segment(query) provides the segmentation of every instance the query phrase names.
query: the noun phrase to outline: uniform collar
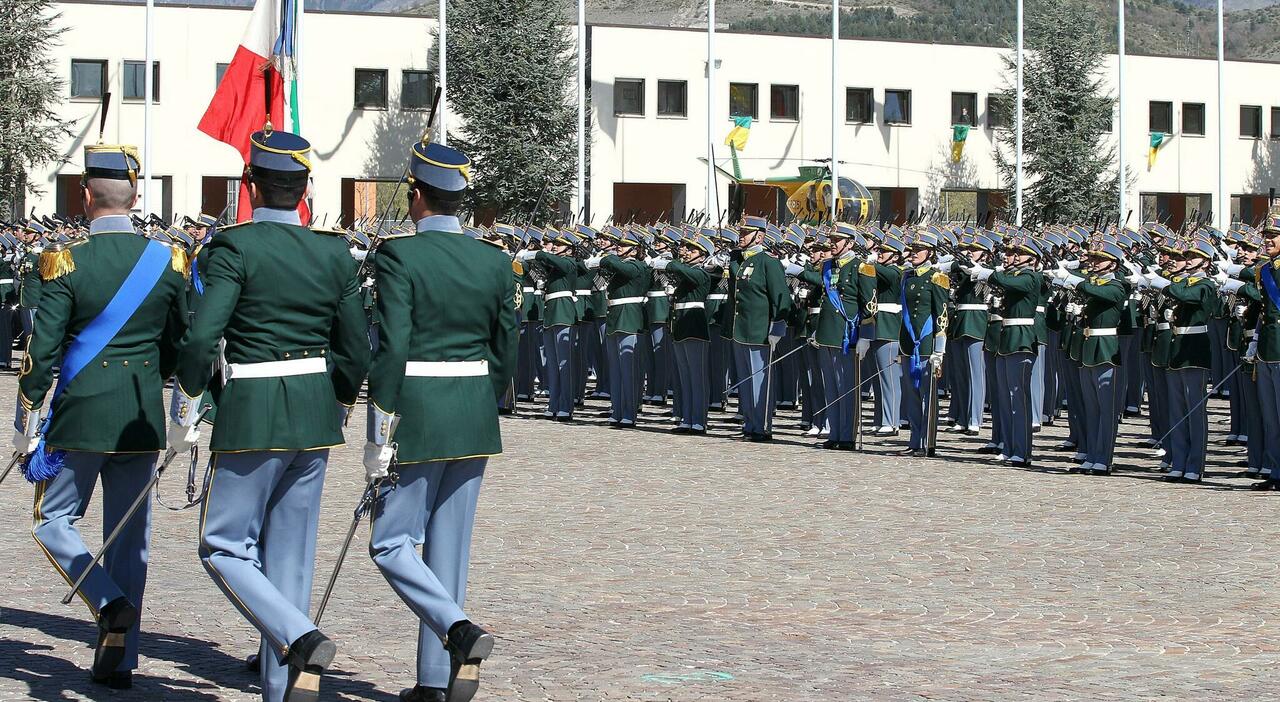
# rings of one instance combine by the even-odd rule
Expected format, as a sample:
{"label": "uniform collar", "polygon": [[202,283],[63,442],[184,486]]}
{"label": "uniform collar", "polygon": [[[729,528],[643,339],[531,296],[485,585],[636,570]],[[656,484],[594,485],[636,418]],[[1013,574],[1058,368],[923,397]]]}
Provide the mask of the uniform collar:
{"label": "uniform collar", "polygon": [[300,216],[296,209],[281,209],[265,207],[253,208],[252,215],[252,221],[256,223],[261,222],[267,222],[296,225],[301,226]]}
{"label": "uniform collar", "polygon": [[743,252],[744,259],[750,258],[764,251],[763,245],[757,245],[753,246],[746,249]]}
{"label": "uniform collar", "polygon": [[836,261],[838,267],[842,268],[854,260],[856,256],[855,252],[850,251],[839,257]]}
{"label": "uniform collar", "polygon": [[90,235],[107,232],[135,232],[132,221],[128,215],[106,215],[94,219],[90,224],[89,229]]}
{"label": "uniform collar", "polygon": [[429,215],[416,222],[416,232],[422,232],[433,231],[437,232],[462,233],[462,228],[459,220],[456,216],[448,215]]}

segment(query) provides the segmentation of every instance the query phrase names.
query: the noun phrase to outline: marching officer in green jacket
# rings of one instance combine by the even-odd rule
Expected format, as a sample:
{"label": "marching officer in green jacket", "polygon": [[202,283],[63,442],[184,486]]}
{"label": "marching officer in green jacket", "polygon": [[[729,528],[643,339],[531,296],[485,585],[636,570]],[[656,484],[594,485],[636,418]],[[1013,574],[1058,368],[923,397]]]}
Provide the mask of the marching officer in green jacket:
{"label": "marching officer in green jacket", "polygon": [[882,437],[898,435],[901,418],[901,381],[900,342],[902,331],[901,285],[903,273],[902,259],[907,246],[896,233],[882,234],[872,259],[860,267],[860,274],[873,280],[875,293],[874,305],[868,304],[868,333],[859,339],[857,353],[860,361],[867,353],[872,353],[872,365],[870,369],[877,381],[875,391],[877,424],[875,434]]}
{"label": "marching officer in green jacket", "polygon": [[715,243],[719,251],[707,266],[713,277],[713,288],[707,299],[707,309],[710,325],[709,366],[711,409],[721,411],[725,409],[726,387],[733,370],[731,351],[733,306],[730,300],[733,280],[737,270],[737,262],[731,260],[726,251],[736,250],[738,243],[738,234],[730,228],[716,230]]}
{"label": "marching officer in green jacket", "polygon": [[1145,280],[1162,291],[1162,321],[1169,323],[1168,366],[1165,376],[1168,392],[1168,411],[1171,423],[1165,443],[1170,468],[1164,479],[1171,481],[1199,482],[1203,475],[1207,445],[1207,409],[1203,400],[1211,361],[1210,338],[1207,324],[1218,304],[1217,287],[1206,272],[1207,264],[1216,257],[1215,248],[1207,241],[1197,240],[1188,243],[1180,252],[1183,263],[1180,273],[1171,280],[1149,273]]}
{"label": "marching officer in green jacket", "polygon": [[[1247,347],[1244,358],[1253,362],[1256,370],[1258,403],[1263,425],[1263,466],[1270,470],[1266,479],[1253,485],[1253,489],[1262,490],[1280,489],[1280,206],[1273,206],[1262,228],[1263,254],[1254,267],[1253,283],[1262,294],[1261,309],[1256,325],[1256,334]],[[1254,442],[1250,434],[1250,446]]]}
{"label": "marching officer in green jacket", "polygon": [[[56,570],[70,584],[92,558],[76,526],[101,478],[104,535],[115,529],[148,482],[164,442],[163,382],[172,374],[186,321],[184,252],[137,235],[128,215],[136,200],[140,158],[135,147],[100,145],[86,147],[80,199],[90,221],[88,238],[75,246],[51,246],[41,254],[38,269],[43,286],[40,316],[31,335],[19,382],[15,451],[31,454],[22,472],[36,485],[32,534]],[[139,621],[147,572],[151,503],[145,501],[106,552],[103,562],[93,567],[78,593],[97,621],[98,635],[91,680],[118,689],[130,688],[138,660]],[[55,367],[61,367],[55,387]]]}
{"label": "marching officer in green jacket", "polygon": [[[660,275],[654,274],[649,290],[646,294],[646,307],[647,335],[650,353],[646,357],[646,388],[642,398],[646,404],[654,406],[665,406],[668,393],[673,384],[672,377],[674,357],[669,323],[671,315],[670,289]],[[671,252],[677,249],[683,235],[679,229],[667,226],[660,229],[653,238],[653,250],[660,256],[669,258]]]}
{"label": "marching officer in green jacket", "polygon": [[946,347],[950,278],[932,265],[933,253],[939,242],[933,232],[920,232],[908,245],[901,286],[902,326],[900,347],[906,370],[902,377],[902,406],[910,427],[909,443],[901,454],[922,457],[927,455],[927,423],[937,421],[937,416],[929,416],[933,406],[931,393],[937,390],[927,379],[931,375],[936,378],[940,375]]}
{"label": "marching officer in green jacket", "polygon": [[741,258],[736,276],[732,279],[733,329],[733,353],[743,384],[739,391],[739,407],[744,419],[742,439],[759,442],[772,440],[772,403],[769,368],[773,349],[785,332],[785,320],[791,309],[792,301],[782,264],[764,250],[763,241],[768,222],[762,217],[747,216],[739,229],[740,249],[735,254]]}
{"label": "marching officer in green jacket", "polygon": [[543,415],[559,422],[571,422],[574,406],[574,384],[573,361],[574,333],[579,317],[577,307],[578,267],[572,255],[576,239],[567,231],[549,230],[545,236],[543,250],[523,250],[515,257],[527,266],[540,268],[543,282],[542,346],[546,356],[546,371],[545,385],[548,391],[548,409]]}
{"label": "marching officer in green jacket", "polygon": [[[523,401],[532,400],[536,394],[536,378],[546,384],[542,332],[541,328],[544,303],[544,293],[532,268],[526,265],[522,290],[522,321],[516,382],[517,399]],[[530,226],[524,230],[525,249],[537,251],[543,247],[543,234],[540,229]]]}
{"label": "marching officer in green jacket", "polygon": [[[988,328],[989,306],[987,300],[987,285],[963,276],[956,281],[955,304],[949,319],[948,338],[954,360],[951,365],[954,391],[949,410],[953,430],[976,437],[982,428],[987,382],[985,369],[984,344]],[[978,265],[986,265],[991,259],[994,243],[984,235],[968,236],[959,246],[959,255]]]}
{"label": "marching officer in green jacket", "polygon": [[[259,657],[264,701],[309,701],[317,698],[320,677],[337,653],[333,642],[315,627],[309,613],[320,499],[330,448],[343,444],[342,423],[357,398],[371,355],[356,265],[343,240],[329,232],[314,232],[302,226],[296,209],[308,188],[310,144],[300,136],[279,131],[253,133],[246,173],[253,223],[225,228],[209,243],[202,295],[179,360],[169,435],[169,447],[182,453],[198,440],[198,404],[209,383],[221,338],[225,343],[224,383],[210,445],[214,460],[200,525],[200,555],[203,565],[231,602],[263,634]],[[279,284],[288,272],[289,285]]]}
{"label": "marching officer in green jacket", "polygon": [[1070,275],[1059,269],[1053,273],[1053,284],[1073,291],[1083,308],[1079,316],[1082,322],[1079,357],[1080,386],[1082,393],[1081,431],[1078,437],[1078,450],[1086,455],[1079,471],[1084,475],[1107,475],[1111,472],[1119,412],[1116,404],[1122,390],[1117,386],[1117,368],[1122,361],[1118,330],[1130,291],[1129,285],[1115,273],[1125,255],[1114,242],[1099,241],[1087,252],[1087,276]]}
{"label": "marching officer in green jacket", "polygon": [[677,382],[673,414],[679,420],[672,433],[680,434],[705,434],[709,404],[708,349],[710,342],[710,331],[706,302],[715,280],[703,264],[717,252],[710,240],[700,234],[681,239],[676,249],[681,260],[658,259],[654,263],[654,268],[675,280],[669,325],[674,343],[674,353]]}
{"label": "marching officer in green jacket", "polygon": [[[472,529],[487,458],[502,453],[496,401],[507,389],[516,360],[515,291],[509,259],[502,252],[464,235],[456,215],[470,180],[470,160],[462,153],[439,144],[414,143],[409,163],[410,211],[417,231],[384,243],[377,268],[378,306],[384,337],[369,374],[369,440],[364,449],[366,476],[370,482],[386,478],[394,457],[397,465],[397,486],[383,494],[373,513],[370,554],[392,587],[419,619],[417,684],[399,695],[405,702],[470,701],[479,684],[478,666],[492,652],[493,638],[463,613]],[[565,265],[557,253],[538,252],[551,270],[547,298],[564,289],[572,293],[572,261]],[[548,324],[567,329],[573,324],[573,300],[568,296],[548,301]],[[553,386],[568,394],[567,385]],[[568,279],[555,277],[564,270]]]}
{"label": "marching officer in green jacket", "polygon": [[604,230],[611,239],[610,250],[587,259],[586,265],[589,270],[598,270],[607,281],[608,307],[606,330],[608,341],[608,364],[610,377],[611,427],[623,429],[634,428],[639,407],[639,397],[642,379],[638,372],[637,344],[641,333],[645,328],[645,304],[651,277],[651,269],[636,258],[640,241],[639,234],[609,226]]}
{"label": "marching officer in green jacket", "polygon": [[39,269],[39,260],[43,245],[39,238],[39,232],[32,228],[40,226],[33,223],[19,230],[18,237],[28,248],[20,260],[17,271],[19,315],[23,337],[29,338],[34,327],[34,319],[40,300],[43,284]]}

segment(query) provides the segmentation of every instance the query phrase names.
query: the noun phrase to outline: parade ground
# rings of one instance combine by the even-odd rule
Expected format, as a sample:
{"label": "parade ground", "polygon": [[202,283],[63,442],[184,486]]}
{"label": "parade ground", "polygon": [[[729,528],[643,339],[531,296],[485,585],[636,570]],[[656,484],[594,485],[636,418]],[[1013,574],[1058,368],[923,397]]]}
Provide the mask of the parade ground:
{"label": "parade ground", "polygon": [[[725,414],[708,437],[670,436],[658,411],[646,410],[640,430],[616,431],[594,416],[569,426],[530,418],[503,419],[506,454],[490,462],[477,517],[467,611],[499,639],[493,657],[483,665],[479,700],[1032,700],[1268,699],[1280,684],[1280,624],[1276,606],[1280,545],[1274,534],[1280,497],[1247,491],[1239,449],[1222,446],[1225,403],[1212,405],[1209,473],[1201,486],[1164,483],[1148,450],[1135,448],[1146,418],[1124,420],[1113,477],[1066,474],[1066,455],[1040,450],[1033,470],[1007,468],[975,452],[986,438],[942,435],[942,456],[934,460],[898,458],[902,440],[868,440],[865,454],[814,450],[796,428],[795,414],[781,413],[774,444],[735,443]],[[140,663],[131,691],[109,692],[87,680],[96,629],[82,604],[58,604],[66,589],[29,534],[32,487],[15,474],[0,489],[4,586],[0,602],[0,700],[257,700],[257,676],[246,671],[241,659],[257,649],[257,635],[215,587],[196,559],[197,510],[155,513]],[[417,623],[370,562],[362,526],[323,623],[340,648],[322,699],[392,702],[400,688],[412,684]],[[317,604],[363,486],[360,445],[365,433],[362,405],[346,434],[353,443],[333,452],[324,496],[314,600]],[[184,461],[162,483],[166,501],[180,501],[187,468]],[[93,546],[100,531],[96,501],[80,524]],[[1038,450],[1062,440],[1065,419],[1036,437]],[[0,405],[13,408],[16,380],[0,377]]]}

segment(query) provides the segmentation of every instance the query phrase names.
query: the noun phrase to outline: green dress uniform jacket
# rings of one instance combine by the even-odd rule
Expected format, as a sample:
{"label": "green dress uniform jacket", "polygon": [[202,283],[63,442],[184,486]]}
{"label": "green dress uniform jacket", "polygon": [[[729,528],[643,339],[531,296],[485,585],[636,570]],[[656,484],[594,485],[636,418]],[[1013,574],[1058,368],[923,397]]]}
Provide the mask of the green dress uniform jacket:
{"label": "green dress uniform jacket", "polygon": [[995,350],[998,355],[1008,355],[1021,352],[1034,352],[1037,339],[1035,324],[1037,308],[1040,304],[1043,275],[1036,271],[1028,268],[993,272],[987,281],[991,284],[1001,289],[1003,293],[1004,303],[999,344]]}
{"label": "green dress uniform jacket", "polygon": [[39,274],[39,254],[30,251],[24,256],[20,269],[21,274],[20,279],[19,306],[26,308],[34,308],[39,306],[44,282]]}
{"label": "green dress uniform jacket", "polygon": [[649,325],[655,325],[668,322],[670,318],[671,308],[670,293],[661,276],[651,269],[651,281],[649,289],[646,294],[646,320]]}
{"label": "green dress uniform jacket", "polygon": [[777,259],[764,252],[746,252],[733,284],[733,339],[740,344],[762,345],[767,343],[772,322],[785,321],[790,312],[792,301],[783,266]]}
{"label": "green dress uniform jacket", "polygon": [[734,313],[734,284],[739,268],[739,263],[731,259],[725,268],[721,270],[719,279],[708,299],[715,306],[711,311],[712,324],[719,327],[721,337],[725,339],[733,339]]}
{"label": "green dress uniform jacket", "polygon": [[673,300],[670,326],[675,342],[693,339],[710,341],[709,327],[710,319],[706,309],[706,299],[716,281],[709,272],[700,266],[692,266],[676,261],[667,264],[666,271],[677,279]]}
{"label": "green dress uniform jacket", "polygon": [[209,263],[202,275],[205,287],[179,360],[177,390],[189,398],[199,397],[209,383],[221,338],[225,340],[225,359],[228,364],[244,364],[326,357],[331,372],[278,377],[228,379],[219,398],[219,414],[211,438],[211,450],[218,452],[319,449],[344,443],[337,403],[353,406],[371,359],[357,266],[340,238],[294,225],[271,222],[255,222],[221,230],[208,246]]}
{"label": "green dress uniform jacket", "polygon": [[1253,277],[1255,287],[1259,291],[1261,300],[1261,310],[1257,328],[1258,360],[1266,362],[1280,362],[1280,311],[1265,292],[1261,277],[1263,266],[1269,266],[1279,285],[1280,283],[1280,260],[1263,260],[1256,265]]}
{"label": "green dress uniform jacket", "polygon": [[[947,302],[949,297],[950,281],[947,275],[927,264],[916,268],[908,268],[903,271],[902,285],[905,302],[903,314],[908,315],[915,332],[920,338],[919,355],[925,357],[932,354],[935,348],[935,337],[940,335],[945,337],[948,324]],[[910,356],[915,344],[907,325],[903,322],[899,339],[902,356]],[[925,324],[930,318],[934,319],[932,333],[925,334]]]}
{"label": "green dress uniform jacket", "polygon": [[538,322],[542,320],[544,301],[543,292],[538,289],[535,279],[526,266],[522,287],[522,318],[528,322]]}
{"label": "green dress uniform jacket", "polygon": [[900,306],[903,267],[880,264],[863,263],[860,267],[860,274],[874,280],[876,309],[874,316],[875,332],[874,340],[898,340],[902,332],[901,325],[901,313],[888,310],[881,310],[882,305]]}
{"label": "green dress uniform jacket", "polygon": [[985,285],[966,276],[962,276],[958,281],[953,281],[955,286],[955,304],[949,318],[948,338],[953,339],[966,338],[982,340],[986,338],[988,325],[989,311],[985,298]]}
{"label": "green dress uniform jacket", "polygon": [[622,258],[611,253],[600,261],[600,269],[610,275],[607,291],[609,300],[606,321],[606,334],[638,334],[646,328],[645,311],[645,303],[650,285],[650,268],[640,261]]}
{"label": "green dress uniform jacket", "polygon": [[1203,331],[1192,333],[1198,329],[1205,328],[1218,304],[1217,290],[1212,280],[1197,276],[1178,278],[1162,290],[1165,298],[1170,301],[1174,319],[1170,322],[1172,335],[1169,350],[1168,366],[1172,371],[1187,368],[1211,368],[1211,336]]}
{"label": "green dress uniform jacket", "polygon": [[1256,280],[1258,274],[1254,266],[1242,270],[1237,279],[1245,282],[1235,294],[1235,302],[1231,307],[1243,307],[1243,314],[1237,315],[1234,309],[1230,309],[1230,318],[1227,337],[1227,347],[1234,351],[1245,352],[1249,343],[1255,339],[1259,318],[1262,312],[1263,294]]}
{"label": "green dress uniform jacket", "polygon": [[0,281],[9,281],[7,282],[0,282],[0,302],[11,304],[16,301],[18,286],[18,277],[16,266],[12,263],[8,261],[4,261],[0,266]]}
{"label": "green dress uniform jacket", "polygon": [[587,269],[583,261],[575,258],[576,278],[575,286],[577,318],[579,322],[588,321],[593,321],[597,319],[596,310],[595,294],[591,287],[593,278],[592,272]]}
{"label": "green dress uniform jacket", "polygon": [[[862,313],[867,303],[874,296],[874,279],[859,274],[860,265],[852,257],[837,262],[838,274],[834,276],[834,285],[839,295],[846,314],[852,317]],[[846,321],[822,287],[822,273],[818,271],[811,272],[807,271],[801,277],[807,282],[816,281],[820,298],[820,310],[814,330],[815,342],[820,346],[839,348],[843,346]]]}
{"label": "green dress uniform jacket", "polygon": [[1083,318],[1085,327],[1082,331],[1082,344],[1078,362],[1087,367],[1106,365],[1120,365],[1121,360],[1118,334],[1129,295],[1128,284],[1112,275],[1107,277],[1091,276],[1077,284],[1076,291],[1084,307]]}
{"label": "green dress uniform jacket", "polygon": [[[369,374],[369,399],[379,411],[402,416],[396,436],[399,463],[414,463],[490,456],[502,453],[496,401],[505,393],[515,368],[518,336],[515,313],[515,292],[509,259],[502,251],[460,233],[427,231],[386,241],[377,264],[378,315],[382,323],[382,337]],[[407,364],[414,362],[485,361],[488,374],[453,377],[406,375]],[[573,311],[572,300],[565,298],[565,309]],[[555,267],[570,259],[556,257]]]}
{"label": "green dress uniform jacket", "polygon": [[[172,375],[187,320],[185,261],[178,264],[183,273],[168,267],[134,313],[102,351],[61,391],[45,443],[49,448],[99,453],[140,453],[160,451],[165,445],[164,380]],[[19,381],[19,400],[27,411],[40,408],[54,380],[54,369],[67,345],[108,306],[150,242],[133,231],[93,233],[85,243],[69,248],[76,269],[43,282],[40,305]]]}
{"label": "green dress uniform jacket", "polygon": [[576,296],[577,272],[577,265],[574,259],[549,253],[544,251],[538,251],[531,263],[542,266],[547,275],[542,298],[544,307],[542,319],[544,327],[563,326],[573,326],[578,320]]}

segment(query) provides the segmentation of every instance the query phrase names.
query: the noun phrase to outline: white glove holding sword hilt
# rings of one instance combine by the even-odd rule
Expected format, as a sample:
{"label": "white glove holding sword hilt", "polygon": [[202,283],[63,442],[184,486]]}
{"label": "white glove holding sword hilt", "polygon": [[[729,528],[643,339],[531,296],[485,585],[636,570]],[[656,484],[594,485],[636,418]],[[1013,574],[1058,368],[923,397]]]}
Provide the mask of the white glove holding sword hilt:
{"label": "white glove holding sword hilt", "polygon": [[174,390],[171,402],[170,417],[171,421],[166,436],[167,449],[177,454],[186,452],[199,442],[201,435],[199,428],[199,421],[204,412],[198,405],[202,395],[193,397],[186,394],[178,384]]}
{"label": "white glove holding sword hilt", "polygon": [[390,468],[396,457],[396,446],[393,439],[400,417],[382,410],[371,401],[368,406],[368,432],[363,457],[366,480],[370,483],[387,478],[390,474]]}
{"label": "white glove holding sword hilt", "polygon": [[15,453],[23,455],[30,454],[38,444],[40,439],[40,428],[43,422],[43,411],[38,409],[27,409],[22,406],[20,397],[15,419],[15,431],[13,441]]}

